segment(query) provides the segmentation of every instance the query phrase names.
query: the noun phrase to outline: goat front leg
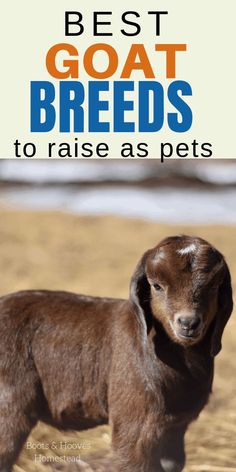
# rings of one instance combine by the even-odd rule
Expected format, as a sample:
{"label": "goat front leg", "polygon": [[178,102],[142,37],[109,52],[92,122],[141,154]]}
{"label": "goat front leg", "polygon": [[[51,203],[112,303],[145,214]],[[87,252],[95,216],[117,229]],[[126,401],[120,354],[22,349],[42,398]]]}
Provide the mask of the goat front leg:
{"label": "goat front leg", "polygon": [[157,426],[157,422],[149,421],[146,417],[144,424],[140,425],[140,421],[132,421],[127,424],[118,420],[113,421],[112,434],[112,444],[117,472],[165,472],[165,470],[162,466],[160,461],[162,446],[162,435]]}
{"label": "goat front leg", "polygon": [[176,427],[169,430],[164,434],[161,447],[160,454],[160,462],[164,471],[165,472],[180,472],[183,470],[185,463],[184,437],[187,428],[185,425],[181,427]]}

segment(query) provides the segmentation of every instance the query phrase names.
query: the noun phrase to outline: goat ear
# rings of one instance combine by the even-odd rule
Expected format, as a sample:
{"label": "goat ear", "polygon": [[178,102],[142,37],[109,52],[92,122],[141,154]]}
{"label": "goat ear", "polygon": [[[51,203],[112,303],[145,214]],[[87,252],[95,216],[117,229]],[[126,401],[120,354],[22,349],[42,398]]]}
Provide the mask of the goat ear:
{"label": "goat ear", "polygon": [[232,290],[230,273],[227,265],[225,262],[225,274],[222,282],[219,288],[218,301],[218,308],[215,320],[214,328],[211,341],[211,355],[216,356],[220,351],[222,346],[221,344],[221,340],[225,326],[232,312],[233,308]]}
{"label": "goat ear", "polygon": [[145,326],[146,332],[150,330],[152,323],[152,316],[150,304],[150,285],[147,279],[146,272],[146,261],[150,251],[147,251],[143,256],[139,262],[131,279],[130,290],[130,301],[132,305],[139,317],[139,319],[142,323],[146,322]]}

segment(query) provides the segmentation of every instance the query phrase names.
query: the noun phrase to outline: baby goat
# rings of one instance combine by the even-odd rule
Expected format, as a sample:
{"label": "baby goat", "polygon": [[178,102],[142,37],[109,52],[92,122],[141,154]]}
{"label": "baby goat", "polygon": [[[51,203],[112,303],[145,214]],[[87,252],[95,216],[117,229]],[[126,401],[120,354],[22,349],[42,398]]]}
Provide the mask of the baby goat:
{"label": "baby goat", "polygon": [[222,334],[233,307],[229,269],[222,255],[207,242],[197,237],[178,236],[167,238],[143,255],[131,280],[130,299],[126,300],[84,296],[65,292],[49,291],[24,291],[2,297],[0,303],[0,472],[10,472],[27,437],[39,419],[58,428],[81,430],[110,422],[112,429],[112,441],[117,470],[131,472],[180,472],[185,464],[184,435],[190,422],[196,419],[207,401],[212,388],[214,356],[220,351]]}

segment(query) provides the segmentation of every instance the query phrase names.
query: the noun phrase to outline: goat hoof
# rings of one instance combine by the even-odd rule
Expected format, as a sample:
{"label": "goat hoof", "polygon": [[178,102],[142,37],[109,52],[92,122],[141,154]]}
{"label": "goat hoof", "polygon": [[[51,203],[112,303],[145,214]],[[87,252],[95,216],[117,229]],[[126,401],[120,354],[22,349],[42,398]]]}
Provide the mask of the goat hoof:
{"label": "goat hoof", "polygon": [[180,472],[183,470],[184,466],[184,462],[180,462],[173,459],[167,458],[162,458],[160,462],[162,467],[165,472]]}

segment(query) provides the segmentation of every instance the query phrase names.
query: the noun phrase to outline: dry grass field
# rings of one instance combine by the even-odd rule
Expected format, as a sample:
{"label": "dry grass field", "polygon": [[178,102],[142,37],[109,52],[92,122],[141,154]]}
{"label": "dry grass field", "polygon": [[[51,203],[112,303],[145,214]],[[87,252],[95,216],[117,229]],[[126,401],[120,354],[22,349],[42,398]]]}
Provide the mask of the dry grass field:
{"label": "dry grass field", "polygon": [[[234,288],[236,283],[236,227],[214,226],[173,226],[116,217],[82,217],[56,212],[18,212],[1,209],[0,242],[1,294],[23,289],[32,288],[62,289],[96,295],[127,297],[130,277],[137,261],[146,248],[153,246],[162,238],[168,235],[179,233],[194,234],[204,237],[217,246],[226,256],[232,272]],[[209,405],[188,431],[186,439],[187,461],[185,472],[236,472],[236,322],[233,316],[225,331],[223,349],[216,360],[216,370],[213,394]],[[58,470],[72,472],[80,471],[113,472],[109,446],[109,428],[106,426],[80,433],[62,433],[40,423],[33,431],[29,439],[30,443],[41,449],[36,450],[25,447],[14,468],[14,472],[48,472]],[[53,464],[35,461],[35,453],[51,459],[57,457],[59,462]],[[79,454],[82,461],[79,466],[69,462],[69,455],[74,456]],[[42,444],[48,444],[51,448],[47,449]],[[86,449],[79,449],[84,445]]]}

